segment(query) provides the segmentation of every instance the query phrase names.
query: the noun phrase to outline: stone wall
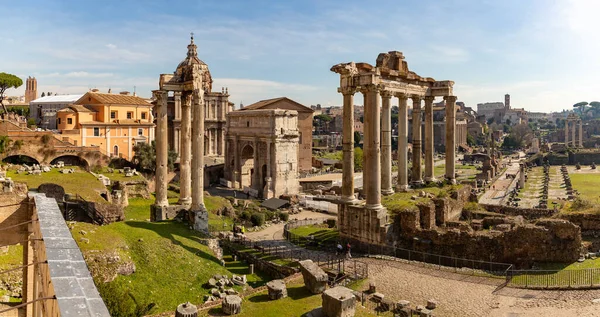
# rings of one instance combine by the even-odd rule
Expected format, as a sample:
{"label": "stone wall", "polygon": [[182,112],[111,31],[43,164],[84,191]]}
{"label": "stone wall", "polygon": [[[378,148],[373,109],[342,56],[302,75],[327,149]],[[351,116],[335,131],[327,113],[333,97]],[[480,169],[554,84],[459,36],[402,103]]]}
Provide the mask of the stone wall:
{"label": "stone wall", "polygon": [[238,260],[242,260],[250,264],[254,264],[255,270],[258,270],[268,275],[273,279],[281,279],[299,272],[298,268],[294,268],[280,265],[264,260],[260,259],[253,255],[247,252],[241,252],[224,242],[223,248],[228,250],[229,253],[235,256],[237,256]]}
{"label": "stone wall", "polygon": [[504,206],[494,205],[480,205],[488,211],[510,216],[522,216],[528,220],[532,220],[554,216],[555,211],[551,209],[531,208],[524,208]]}
{"label": "stone wall", "polygon": [[346,238],[353,239],[369,243],[386,243],[386,239],[388,228],[388,210],[384,208],[377,210],[368,209],[361,205],[338,204],[338,226],[341,237]]}
{"label": "stone wall", "polygon": [[567,220],[577,225],[581,228],[583,234],[586,234],[586,231],[600,231],[600,214],[575,213],[561,213],[559,217],[563,219]]}
{"label": "stone wall", "polygon": [[551,153],[546,156],[546,158],[550,165],[565,165],[569,164],[569,159],[568,155],[564,154]]}
{"label": "stone wall", "polygon": [[596,164],[600,163],[600,152],[580,151],[572,153],[574,152],[569,153],[569,164],[574,165],[578,163],[584,165],[591,165],[592,163],[596,163]]}
{"label": "stone wall", "polygon": [[[28,221],[30,218],[27,203],[27,189],[25,185],[20,183],[15,183],[13,191],[10,193],[0,192],[0,228],[4,228]],[[0,232],[0,245],[2,246],[18,244],[25,240],[27,235],[27,224],[21,226],[17,226]]]}

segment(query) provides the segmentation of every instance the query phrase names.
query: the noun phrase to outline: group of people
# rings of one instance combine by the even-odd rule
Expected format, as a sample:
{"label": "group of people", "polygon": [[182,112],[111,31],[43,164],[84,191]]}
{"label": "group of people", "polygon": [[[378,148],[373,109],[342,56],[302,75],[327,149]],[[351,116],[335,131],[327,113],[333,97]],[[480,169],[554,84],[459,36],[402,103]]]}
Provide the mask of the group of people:
{"label": "group of people", "polygon": [[[337,247],[336,254],[339,255],[343,254],[344,250],[343,246],[342,246],[341,242],[338,242]],[[350,243],[347,243],[345,253],[346,251],[346,258],[352,258],[351,253],[351,247]]]}

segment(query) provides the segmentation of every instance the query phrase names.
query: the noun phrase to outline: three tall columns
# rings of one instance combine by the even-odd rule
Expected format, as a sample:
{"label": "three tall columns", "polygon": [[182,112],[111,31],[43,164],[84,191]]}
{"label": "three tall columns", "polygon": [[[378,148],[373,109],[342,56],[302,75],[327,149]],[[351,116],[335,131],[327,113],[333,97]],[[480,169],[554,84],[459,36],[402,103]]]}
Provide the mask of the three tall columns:
{"label": "three tall columns", "polygon": [[446,102],[445,113],[446,111],[445,136],[445,175],[447,179],[452,183],[456,183],[455,174],[455,158],[456,152],[455,141],[456,119],[456,104],[457,96],[447,96],[443,98]]}

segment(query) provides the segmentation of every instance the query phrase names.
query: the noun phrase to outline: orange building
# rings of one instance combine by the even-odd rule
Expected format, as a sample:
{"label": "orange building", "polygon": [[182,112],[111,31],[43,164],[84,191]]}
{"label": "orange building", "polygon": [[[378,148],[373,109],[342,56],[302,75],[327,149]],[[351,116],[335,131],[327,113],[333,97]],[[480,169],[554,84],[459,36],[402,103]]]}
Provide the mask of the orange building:
{"label": "orange building", "polygon": [[144,99],[125,92],[119,94],[101,93],[94,90],[84,95],[72,105],[57,112],[57,126],[65,141],[68,141],[76,145],[87,146],[98,146],[102,152],[111,157],[118,157],[131,160],[134,154],[133,146],[138,143],[144,143],[154,141],[154,127],[152,115],[152,109],[153,105]]}

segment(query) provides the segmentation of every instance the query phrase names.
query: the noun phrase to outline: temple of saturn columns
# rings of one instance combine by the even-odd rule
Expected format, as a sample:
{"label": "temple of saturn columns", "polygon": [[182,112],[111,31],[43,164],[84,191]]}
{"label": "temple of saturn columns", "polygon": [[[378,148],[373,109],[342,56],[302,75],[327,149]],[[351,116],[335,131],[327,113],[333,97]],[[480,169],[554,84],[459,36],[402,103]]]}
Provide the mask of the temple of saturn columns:
{"label": "temple of saturn columns", "polygon": [[[443,97],[446,103],[446,155],[445,175],[448,181],[455,184],[455,134],[456,98],[453,94],[453,81],[437,81],[432,78],[424,78],[410,71],[402,53],[397,51],[379,54],[375,66],[365,63],[341,63],[332,67],[331,71],[340,74],[340,86],[337,91],[343,94],[343,159],[342,196],[338,214],[341,235],[366,242],[379,243],[385,241],[385,234],[383,228],[387,222],[387,211],[381,204],[381,194],[388,195],[394,192],[392,181],[391,112],[391,97],[397,97],[399,104],[398,139],[398,182],[395,189],[402,192],[409,188],[408,176],[407,101],[411,98],[413,109],[412,114],[413,126],[411,185],[418,185],[435,180],[434,170],[433,103],[436,97]],[[354,191],[354,138],[353,119],[354,95],[358,91],[364,96],[363,189],[366,200],[365,205],[358,203]],[[421,124],[421,104],[425,101],[425,169],[423,178],[421,167],[422,147]]]}
{"label": "temple of saturn columns", "polygon": [[[578,116],[571,112],[568,116],[565,121],[565,146],[569,147],[570,145],[573,147],[579,147],[583,148],[583,127],[582,120]],[[576,132],[578,126],[578,140],[576,139]],[[569,130],[571,130],[571,134],[572,136],[570,140],[569,136]]]}
{"label": "temple of saturn columns", "polygon": [[[208,214],[205,207],[203,198],[204,176],[204,135],[205,131],[204,122],[204,91],[211,91],[212,81],[207,65],[197,57],[197,48],[192,37],[188,49],[187,56],[178,66],[173,74],[160,74],[159,89],[153,91],[157,116],[156,141],[156,168],[155,185],[156,199],[151,212],[151,220],[158,221],[174,217],[180,210],[190,210],[190,220],[193,224],[194,229],[205,232],[208,228]],[[175,99],[180,99],[181,105],[180,148],[180,198],[177,205],[169,206],[167,198],[168,148],[168,137],[167,100],[169,92],[173,92]]]}

